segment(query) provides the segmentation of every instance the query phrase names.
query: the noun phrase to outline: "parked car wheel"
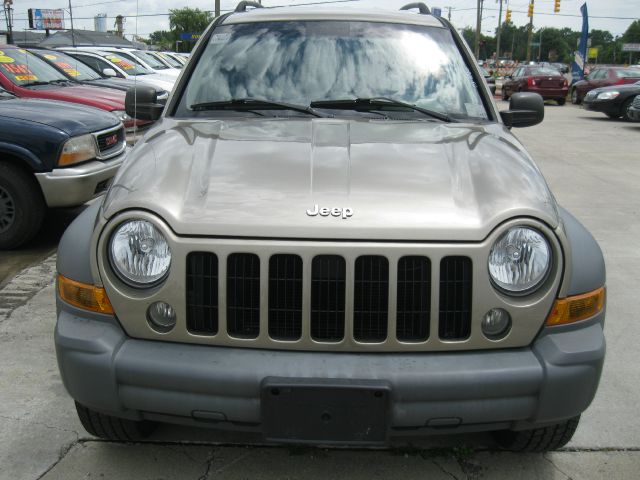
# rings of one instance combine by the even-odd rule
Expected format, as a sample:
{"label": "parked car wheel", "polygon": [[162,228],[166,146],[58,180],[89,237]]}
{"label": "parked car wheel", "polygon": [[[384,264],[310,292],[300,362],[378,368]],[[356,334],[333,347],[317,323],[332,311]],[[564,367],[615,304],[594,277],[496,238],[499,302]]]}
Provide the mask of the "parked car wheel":
{"label": "parked car wheel", "polygon": [[560,106],[564,106],[566,102],[566,98],[559,98],[557,99],[556,100],[558,105]]}
{"label": "parked car wheel", "polygon": [[530,430],[516,431],[507,430],[494,432],[494,437],[501,448],[512,451],[523,452],[541,452],[559,449],[564,446],[570,441],[576,430],[581,416],[578,416],[561,423],[545,427]]}
{"label": "parked car wheel", "polygon": [[506,90],[503,85],[502,90],[502,99],[503,101],[507,101],[509,99],[509,95],[507,94]]}
{"label": "parked car wheel", "polygon": [[625,101],[621,109],[622,117],[625,121],[633,121],[633,120],[630,115],[629,111],[635,97],[631,97]]}
{"label": "parked car wheel", "polygon": [[581,103],[579,98],[578,95],[577,89],[573,88],[571,92],[571,100],[572,104],[577,105],[578,105]]}
{"label": "parked car wheel", "polygon": [[611,119],[616,119],[620,118],[620,115],[618,114],[605,113],[607,114],[605,115]]}
{"label": "parked car wheel", "polygon": [[18,247],[33,238],[41,227],[46,209],[45,203],[39,187],[31,175],[20,167],[8,162],[0,162],[0,249],[10,249]]}
{"label": "parked car wheel", "polygon": [[94,411],[76,402],[75,404],[77,413],[81,423],[87,432],[94,436],[113,441],[134,441],[148,437],[155,429],[156,423],[145,421],[136,421],[114,417]]}

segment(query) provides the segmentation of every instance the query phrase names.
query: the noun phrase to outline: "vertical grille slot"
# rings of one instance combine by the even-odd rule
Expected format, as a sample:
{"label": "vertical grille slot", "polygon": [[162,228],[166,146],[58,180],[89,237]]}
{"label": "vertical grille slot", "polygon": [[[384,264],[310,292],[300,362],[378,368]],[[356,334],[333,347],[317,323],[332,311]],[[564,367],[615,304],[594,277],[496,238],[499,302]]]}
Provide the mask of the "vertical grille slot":
{"label": "vertical grille slot", "polygon": [[443,340],[463,340],[469,337],[471,326],[472,274],[472,263],[469,257],[451,256],[442,259],[440,269],[439,337]]}
{"label": "vertical grille slot", "polygon": [[216,335],[218,331],[218,259],[215,254],[204,252],[191,252],[187,258],[187,271],[186,275],[187,291],[187,327],[190,332],[199,334]]}
{"label": "vertical grille slot", "polygon": [[397,290],[397,319],[396,338],[401,341],[425,341],[429,336],[429,328],[431,305],[431,264],[428,258],[420,256],[406,256],[401,258],[398,263]]}
{"label": "vertical grille slot", "polygon": [[344,337],[345,307],[345,289],[346,267],[344,258],[333,255],[321,255],[314,257],[312,264],[311,297],[311,335],[314,340],[323,341],[341,341]]}
{"label": "vertical grille slot", "polygon": [[361,256],[356,259],[354,277],[354,334],[355,340],[365,342],[380,342],[385,340],[387,336],[388,306],[388,285],[389,267],[387,258],[380,256]]}
{"label": "vertical grille slot", "polygon": [[230,254],[227,260],[227,328],[229,335],[240,338],[256,338],[259,333],[260,301],[260,261],[258,255],[243,253]]}
{"label": "vertical grille slot", "polygon": [[269,309],[268,313],[269,327],[269,336],[274,339],[281,340],[296,340],[300,338],[302,329],[302,260],[298,255],[279,254],[271,256],[269,263]]}

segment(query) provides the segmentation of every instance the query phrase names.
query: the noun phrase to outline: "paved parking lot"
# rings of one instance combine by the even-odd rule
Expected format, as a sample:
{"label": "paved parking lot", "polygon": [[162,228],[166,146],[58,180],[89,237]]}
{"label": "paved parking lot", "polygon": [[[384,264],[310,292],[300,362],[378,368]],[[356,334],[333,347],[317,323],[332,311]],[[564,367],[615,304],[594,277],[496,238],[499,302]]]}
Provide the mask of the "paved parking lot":
{"label": "paved parking lot", "polygon": [[50,258],[24,271],[0,289],[0,479],[83,479],[87,478],[150,479],[207,479],[361,478],[446,479],[457,478],[524,479],[637,479],[640,466],[640,417],[636,414],[640,393],[639,347],[640,327],[634,305],[640,268],[640,124],[630,124],[570,106],[558,107],[549,103],[543,124],[516,132],[538,162],[559,202],[575,214],[594,234],[604,250],[608,271],[608,317],[606,329],[608,352],[601,386],[593,405],[585,413],[576,436],[566,449],[556,453],[520,455],[494,452],[489,435],[452,435],[399,444],[395,449],[362,451],[348,450],[298,449],[241,445],[253,438],[225,436],[212,431],[162,426],[148,443],[129,445],[97,441],[83,431],[58,376],[52,337],[55,314],[53,295],[54,258]]}

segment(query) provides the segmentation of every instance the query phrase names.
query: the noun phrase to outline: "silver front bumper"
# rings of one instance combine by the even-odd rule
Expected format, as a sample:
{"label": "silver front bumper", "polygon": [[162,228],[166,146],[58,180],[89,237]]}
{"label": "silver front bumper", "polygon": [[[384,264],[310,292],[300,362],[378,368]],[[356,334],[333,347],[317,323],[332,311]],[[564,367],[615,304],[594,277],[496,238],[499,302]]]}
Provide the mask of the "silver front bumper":
{"label": "silver front bumper", "polygon": [[80,205],[105,192],[120,166],[126,157],[126,151],[118,156],[106,161],[92,161],[74,167],[54,169],[50,172],[39,173],[35,174],[41,188],[48,207],[66,207]]}

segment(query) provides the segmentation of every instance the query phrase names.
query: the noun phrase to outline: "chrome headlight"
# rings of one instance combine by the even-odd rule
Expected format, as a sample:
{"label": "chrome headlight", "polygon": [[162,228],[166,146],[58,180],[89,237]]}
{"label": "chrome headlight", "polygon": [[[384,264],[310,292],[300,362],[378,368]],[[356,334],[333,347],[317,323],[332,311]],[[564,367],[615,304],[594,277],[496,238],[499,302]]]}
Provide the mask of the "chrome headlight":
{"label": "chrome headlight", "polygon": [[608,91],[606,92],[602,92],[597,95],[597,99],[600,100],[609,100],[617,98],[620,94],[620,92],[616,91]]}
{"label": "chrome headlight", "polygon": [[491,279],[498,288],[509,294],[516,295],[529,293],[542,284],[549,272],[551,264],[552,254],[550,246],[543,234],[530,227],[513,227],[498,238],[492,247],[489,255],[488,266]]}
{"label": "chrome headlight", "polygon": [[118,110],[111,111],[111,113],[117,117],[120,121],[124,123],[129,121],[133,119],[126,113],[126,111]]}
{"label": "chrome headlight", "polygon": [[149,287],[157,284],[163,280],[168,273],[171,261],[171,251],[169,245],[164,236],[157,227],[147,220],[131,220],[125,222],[118,227],[112,235],[109,246],[109,254],[111,266],[121,280],[134,287]]}
{"label": "chrome headlight", "polygon": [[96,157],[98,152],[96,142],[94,136],[91,134],[87,134],[69,139],[64,145],[58,161],[58,166],[66,166],[78,163],[92,159]]}

